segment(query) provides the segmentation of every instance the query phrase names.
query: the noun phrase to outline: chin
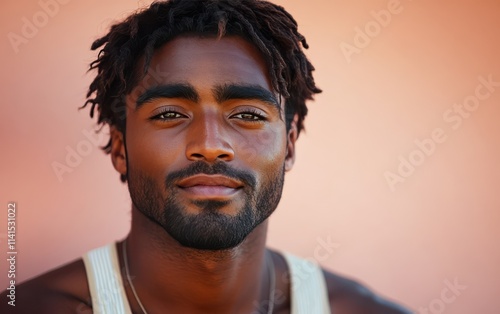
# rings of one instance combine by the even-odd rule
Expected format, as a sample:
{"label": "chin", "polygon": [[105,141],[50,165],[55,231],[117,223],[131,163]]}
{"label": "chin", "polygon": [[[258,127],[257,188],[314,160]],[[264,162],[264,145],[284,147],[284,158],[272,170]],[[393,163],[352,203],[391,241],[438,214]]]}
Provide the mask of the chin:
{"label": "chin", "polygon": [[[239,209],[231,208],[228,204],[214,203],[211,202],[209,206],[200,211],[196,214],[185,214],[187,209],[170,210],[165,213],[162,225],[166,232],[174,239],[184,247],[200,250],[228,250],[236,247],[242,243],[247,237],[264,219],[256,214],[253,208],[246,207]],[[225,214],[226,209],[235,214]]]}

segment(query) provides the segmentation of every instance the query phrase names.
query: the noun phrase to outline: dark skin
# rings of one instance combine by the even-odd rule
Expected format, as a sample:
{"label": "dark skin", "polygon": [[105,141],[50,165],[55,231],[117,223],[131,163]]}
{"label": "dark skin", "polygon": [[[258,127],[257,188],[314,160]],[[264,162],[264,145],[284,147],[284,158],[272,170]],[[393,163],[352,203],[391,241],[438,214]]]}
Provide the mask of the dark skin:
{"label": "dark skin", "polygon": [[[297,131],[294,121],[290,130],[286,130],[283,111],[270,102],[262,99],[217,99],[213,92],[215,87],[229,84],[258,87],[273,94],[266,64],[259,52],[250,43],[239,37],[225,37],[221,39],[190,37],[184,36],[169,42],[156,51],[150,68],[159,67],[164,74],[159,81],[143,83],[127,97],[127,115],[126,136],[112,127],[112,162],[118,173],[126,175],[130,169],[148,175],[159,187],[168,173],[184,168],[193,162],[201,160],[208,163],[223,161],[238,169],[248,171],[255,175],[258,187],[270,179],[266,176],[281,169],[290,171],[294,162]],[[261,223],[237,246],[226,250],[206,251],[185,247],[174,239],[158,224],[147,217],[133,203],[131,231],[126,239],[130,272],[134,278],[133,283],[142,302],[150,314],[167,312],[172,313],[250,313],[255,310],[254,302],[261,303],[269,298],[269,274],[265,254],[270,254],[276,270],[276,290],[284,294],[275,306],[274,313],[290,313],[290,286],[284,275],[288,269],[281,254],[265,248],[268,220]],[[92,313],[90,295],[83,261],[80,259],[17,286],[15,311],[7,305],[5,291],[1,298],[0,313]],[[405,310],[376,296],[358,283],[324,270],[332,312],[338,313],[410,313]],[[192,205],[192,200],[223,200],[229,203],[220,209],[225,215],[235,215],[240,211],[244,200],[242,193],[227,187],[206,188],[202,184],[200,188],[179,193],[178,200],[190,214],[198,214],[202,209]],[[197,99],[182,96],[154,98],[137,107],[137,101],[144,90],[157,85],[180,84],[189,84],[197,94]],[[142,313],[129,287],[126,283],[125,288],[133,313]],[[117,244],[123,279],[123,268],[122,241]],[[260,152],[253,155],[249,151]]]}

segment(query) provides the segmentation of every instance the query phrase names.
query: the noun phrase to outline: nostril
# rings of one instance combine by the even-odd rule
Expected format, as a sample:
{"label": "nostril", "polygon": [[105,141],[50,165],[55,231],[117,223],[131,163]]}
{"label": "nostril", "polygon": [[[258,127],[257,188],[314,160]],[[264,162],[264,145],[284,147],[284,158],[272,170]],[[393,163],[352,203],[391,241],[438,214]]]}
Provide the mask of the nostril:
{"label": "nostril", "polygon": [[[199,153],[193,153],[190,155],[192,159],[193,159],[202,160],[200,159],[206,160],[211,158],[206,158],[208,157],[204,155]],[[223,153],[225,154],[220,154],[215,157],[217,159],[219,159],[226,160],[231,158],[231,155],[229,154],[227,154]]]}
{"label": "nostril", "polygon": [[191,154],[192,157],[200,159],[202,159],[205,157],[201,154],[197,153],[195,153]]}
{"label": "nostril", "polygon": [[216,140],[211,139],[207,140],[196,138],[186,146],[185,154],[187,159],[192,160],[204,160],[209,162],[213,162],[219,159],[223,160],[228,161],[232,160],[234,156],[234,152],[230,144],[223,139],[220,138]]}

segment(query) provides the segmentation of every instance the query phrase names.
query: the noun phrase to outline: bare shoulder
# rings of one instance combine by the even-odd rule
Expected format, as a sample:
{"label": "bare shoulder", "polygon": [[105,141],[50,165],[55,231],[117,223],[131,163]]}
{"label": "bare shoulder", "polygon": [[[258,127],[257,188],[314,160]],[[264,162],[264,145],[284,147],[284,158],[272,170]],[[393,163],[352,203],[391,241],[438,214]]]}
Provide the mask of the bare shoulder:
{"label": "bare shoulder", "polygon": [[413,312],[402,306],[378,295],[363,285],[353,280],[338,275],[323,269],[323,272],[326,280],[332,313],[359,314],[363,313],[378,314],[408,314]]}
{"label": "bare shoulder", "polygon": [[91,314],[90,294],[86,276],[85,268],[82,259],[79,259],[38,276],[32,279],[17,285],[15,289],[15,306],[7,303],[10,300],[8,296],[9,290],[3,291],[0,296],[0,313],[12,313],[29,314],[33,313],[48,314],[59,313],[63,314],[68,313]]}

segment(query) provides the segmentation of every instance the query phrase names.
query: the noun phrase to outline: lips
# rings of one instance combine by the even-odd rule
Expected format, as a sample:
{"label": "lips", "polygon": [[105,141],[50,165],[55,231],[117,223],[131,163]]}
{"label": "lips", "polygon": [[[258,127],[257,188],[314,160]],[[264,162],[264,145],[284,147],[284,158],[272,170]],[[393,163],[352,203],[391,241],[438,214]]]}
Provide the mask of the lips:
{"label": "lips", "polygon": [[177,184],[178,187],[185,192],[197,198],[211,198],[213,199],[226,198],[236,193],[243,187],[243,183],[228,177],[220,175],[210,175],[200,174],[180,180]]}

